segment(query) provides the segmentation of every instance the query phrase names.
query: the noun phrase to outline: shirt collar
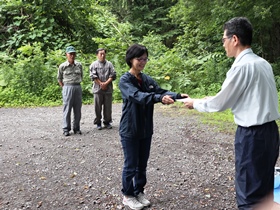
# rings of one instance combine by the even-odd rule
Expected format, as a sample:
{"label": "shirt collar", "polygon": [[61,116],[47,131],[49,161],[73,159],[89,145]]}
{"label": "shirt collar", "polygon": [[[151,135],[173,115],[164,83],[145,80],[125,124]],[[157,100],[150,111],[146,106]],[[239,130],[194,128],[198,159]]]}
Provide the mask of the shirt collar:
{"label": "shirt collar", "polygon": [[106,59],[105,58],[104,62],[100,62],[102,61],[98,60],[99,63],[104,64],[106,63]]}
{"label": "shirt collar", "polygon": [[253,53],[252,49],[250,48],[246,48],[248,49],[243,50],[236,58],[233,64],[233,65],[239,62],[241,59],[245,54]]}
{"label": "shirt collar", "polygon": [[[71,65],[67,59],[66,64],[67,62],[67,66]],[[77,63],[74,59],[74,65],[78,64]]]}

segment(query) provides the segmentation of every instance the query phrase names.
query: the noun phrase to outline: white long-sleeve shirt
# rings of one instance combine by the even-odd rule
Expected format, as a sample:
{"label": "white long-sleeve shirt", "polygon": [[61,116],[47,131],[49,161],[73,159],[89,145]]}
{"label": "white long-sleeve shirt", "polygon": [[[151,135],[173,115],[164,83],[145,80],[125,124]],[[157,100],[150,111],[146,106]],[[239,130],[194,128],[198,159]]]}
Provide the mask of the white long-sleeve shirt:
{"label": "white long-sleeve shirt", "polygon": [[248,48],[240,53],[235,60],[231,68],[227,73],[226,78],[219,93],[215,96],[204,100],[196,100],[193,105],[195,109],[201,112],[216,112],[225,110],[231,108],[232,112],[234,115],[234,120],[236,124],[245,127],[263,124],[278,119],[280,115],[278,111],[278,96],[273,73],[271,65],[267,61],[253,53],[252,49]]}

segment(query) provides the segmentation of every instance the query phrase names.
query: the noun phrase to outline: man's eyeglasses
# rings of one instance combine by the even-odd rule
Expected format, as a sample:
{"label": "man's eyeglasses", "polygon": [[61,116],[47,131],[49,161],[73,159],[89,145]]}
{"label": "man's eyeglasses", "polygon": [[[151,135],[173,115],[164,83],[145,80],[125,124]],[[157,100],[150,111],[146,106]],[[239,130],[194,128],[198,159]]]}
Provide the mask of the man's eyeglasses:
{"label": "man's eyeglasses", "polygon": [[144,62],[148,62],[150,60],[147,58],[135,58],[137,61],[142,62],[140,61]]}
{"label": "man's eyeglasses", "polygon": [[226,40],[227,39],[231,39],[232,37],[233,36],[229,37],[226,37],[222,38],[222,43],[224,44]]}

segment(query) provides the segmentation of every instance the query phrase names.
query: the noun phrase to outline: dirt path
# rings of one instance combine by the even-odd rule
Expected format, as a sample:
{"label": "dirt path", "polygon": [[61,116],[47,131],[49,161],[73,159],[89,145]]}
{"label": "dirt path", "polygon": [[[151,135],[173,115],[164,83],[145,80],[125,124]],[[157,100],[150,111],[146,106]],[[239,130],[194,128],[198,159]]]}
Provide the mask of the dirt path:
{"label": "dirt path", "polygon": [[[62,107],[17,109],[0,109],[0,125],[1,129],[0,138],[0,209],[15,210],[23,209],[70,210],[125,209],[121,202],[122,196],[120,191],[121,185],[121,174],[123,159],[121,145],[119,141],[118,128],[121,112],[121,104],[113,104],[113,129],[98,131],[93,125],[93,105],[83,105],[82,112],[81,130],[84,134],[64,137],[61,130]],[[200,123],[197,116],[189,114],[188,110],[159,104],[155,107],[154,124],[154,134],[150,159],[148,165],[148,183],[146,187],[146,193],[152,203],[151,210],[184,210],[205,209],[217,210],[236,209],[234,187],[234,169],[233,136],[217,133],[211,128]]]}

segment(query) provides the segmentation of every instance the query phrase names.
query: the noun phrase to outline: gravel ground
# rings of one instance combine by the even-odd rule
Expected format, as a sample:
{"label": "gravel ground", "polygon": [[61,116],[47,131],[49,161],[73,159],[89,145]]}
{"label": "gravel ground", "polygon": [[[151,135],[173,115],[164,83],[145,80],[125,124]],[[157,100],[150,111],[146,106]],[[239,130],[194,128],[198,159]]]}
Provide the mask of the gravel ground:
{"label": "gravel ground", "polygon": [[[129,209],[122,205],[121,184],[121,174],[123,162],[123,156],[118,131],[119,122],[121,114],[121,104],[113,104],[113,129],[104,129],[100,131],[93,126],[93,105],[84,105],[82,109],[81,135],[72,134],[68,137],[63,137],[61,128],[62,116],[62,107],[45,107],[20,109],[0,108],[0,125],[1,129],[0,138],[0,209],[7,210],[32,209],[55,210],[68,210]],[[236,209],[234,186],[234,159],[233,146],[234,136],[230,134],[218,133],[214,128],[202,124],[195,112],[176,106],[165,106],[158,103],[155,108],[154,121],[154,133],[151,153],[148,165],[148,182],[146,186],[146,194],[153,204],[147,209],[154,210],[193,210],[197,209],[218,210]],[[275,210],[279,207],[275,205]]]}

